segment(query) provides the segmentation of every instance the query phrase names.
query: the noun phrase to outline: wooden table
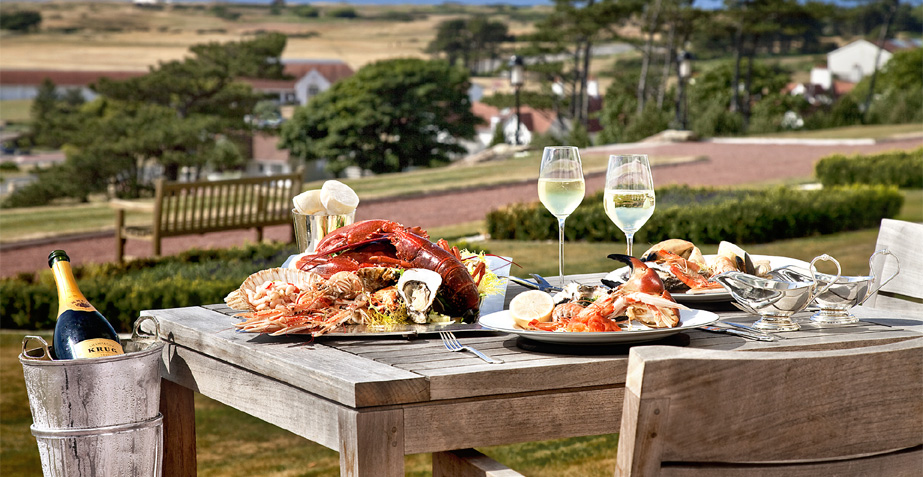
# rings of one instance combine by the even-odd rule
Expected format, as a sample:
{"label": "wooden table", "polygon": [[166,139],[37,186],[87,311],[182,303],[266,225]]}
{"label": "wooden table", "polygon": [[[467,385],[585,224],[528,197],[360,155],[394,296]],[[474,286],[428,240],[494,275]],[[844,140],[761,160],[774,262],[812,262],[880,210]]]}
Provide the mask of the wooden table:
{"label": "wooden table", "polygon": [[[232,325],[237,321],[223,305],[144,311],[160,321],[161,335],[169,342],[164,351],[162,402],[165,439],[164,476],[196,475],[193,390],[339,452],[342,475],[359,476],[404,475],[404,455],[619,432],[629,346],[593,347],[520,346],[518,336],[492,332],[458,333],[461,341],[505,362],[491,365],[467,353],[446,352],[438,336],[378,339],[339,339],[321,338],[312,343],[305,337],[271,337],[236,332]],[[853,310],[862,320],[859,324],[822,328],[808,322],[809,312],[795,315],[803,330],[781,334],[785,339],[774,342],[754,342],[734,336],[691,330],[654,343],[724,350],[823,349],[858,347],[910,339],[923,334],[923,317],[860,307]],[[757,318],[728,308],[714,311],[729,321],[752,323]],[[511,283],[506,301],[524,289]],[[580,281],[596,281],[601,275],[581,275]]]}

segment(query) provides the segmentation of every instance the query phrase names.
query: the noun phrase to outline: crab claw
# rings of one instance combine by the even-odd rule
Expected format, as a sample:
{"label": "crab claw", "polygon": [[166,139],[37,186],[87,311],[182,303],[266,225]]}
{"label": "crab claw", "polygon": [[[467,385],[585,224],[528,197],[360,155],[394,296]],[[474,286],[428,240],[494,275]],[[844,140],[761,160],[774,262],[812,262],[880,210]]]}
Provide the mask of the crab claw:
{"label": "crab claw", "polygon": [[627,264],[631,267],[632,272],[628,280],[621,287],[627,291],[637,291],[650,294],[661,295],[664,290],[663,282],[654,270],[648,267],[640,260],[631,256],[620,254],[609,254],[608,258],[620,261]]}

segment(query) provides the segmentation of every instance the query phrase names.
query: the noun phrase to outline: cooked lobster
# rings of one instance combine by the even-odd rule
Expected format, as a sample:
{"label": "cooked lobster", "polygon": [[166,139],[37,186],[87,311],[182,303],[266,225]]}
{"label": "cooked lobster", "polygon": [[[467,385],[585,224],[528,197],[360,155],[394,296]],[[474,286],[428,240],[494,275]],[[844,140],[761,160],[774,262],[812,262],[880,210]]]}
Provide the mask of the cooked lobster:
{"label": "cooked lobster", "polygon": [[438,245],[428,240],[426,231],[418,227],[406,227],[399,223],[382,220],[365,220],[336,230],[319,242],[315,253],[303,256],[294,265],[300,269],[314,272],[327,277],[339,271],[382,266],[409,268],[423,268],[435,271],[442,276],[438,311],[454,316],[460,316],[467,322],[473,321],[478,314],[480,299],[476,283],[456,250],[448,250],[444,240]]}

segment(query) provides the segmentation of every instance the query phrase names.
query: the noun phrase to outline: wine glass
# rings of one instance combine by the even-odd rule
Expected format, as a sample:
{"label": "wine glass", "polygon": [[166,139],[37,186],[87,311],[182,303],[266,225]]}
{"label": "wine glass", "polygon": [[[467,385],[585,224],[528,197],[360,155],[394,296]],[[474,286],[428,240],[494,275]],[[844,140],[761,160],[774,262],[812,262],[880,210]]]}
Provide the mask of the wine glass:
{"label": "wine glass", "polygon": [[538,194],[541,202],[559,221],[559,274],[562,288],[564,284],[563,263],[564,243],[564,226],[566,218],[572,213],[583,200],[585,193],[585,186],[581,160],[577,147],[567,146],[544,147],[538,182]]}
{"label": "wine glass", "polygon": [[627,255],[633,256],[632,248],[634,235],[648,220],[652,216],[655,206],[655,194],[648,156],[644,154],[629,154],[625,155],[610,155],[609,158],[604,196],[604,210],[611,220],[625,233],[627,241]]}

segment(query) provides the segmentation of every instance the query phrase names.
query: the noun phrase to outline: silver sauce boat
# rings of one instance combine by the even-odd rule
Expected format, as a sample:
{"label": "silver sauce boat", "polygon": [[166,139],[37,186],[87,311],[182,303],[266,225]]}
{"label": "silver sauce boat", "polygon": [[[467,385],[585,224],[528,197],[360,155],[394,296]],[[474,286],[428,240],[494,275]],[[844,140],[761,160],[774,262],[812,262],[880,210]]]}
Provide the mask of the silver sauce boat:
{"label": "silver sauce boat", "polygon": [[[819,281],[812,275],[803,276],[796,279],[770,271],[770,278],[763,278],[741,272],[724,272],[714,278],[726,288],[737,303],[745,310],[761,317],[752,327],[767,331],[795,331],[800,329],[800,325],[792,320],[792,315],[804,309],[819,295],[828,291],[832,283],[826,285],[818,290]],[[815,263],[819,260],[831,261],[836,265],[837,271],[836,279],[840,278],[840,264],[827,254],[815,258],[810,265],[811,272],[815,271]]]}
{"label": "silver sauce boat", "polygon": [[[829,274],[814,272],[818,285],[830,286],[822,293],[818,293],[815,300],[820,310],[811,317],[811,321],[822,324],[849,324],[858,322],[858,318],[849,312],[851,308],[862,304],[873,294],[899,274],[900,270],[900,260],[887,249],[877,251],[870,256],[869,261],[870,274],[865,276],[842,276],[836,277]],[[893,257],[896,264],[896,270],[892,275],[875,286],[876,279],[873,263],[875,258],[880,255]],[[789,266],[775,271],[789,280],[811,281],[810,272],[802,268]]]}

